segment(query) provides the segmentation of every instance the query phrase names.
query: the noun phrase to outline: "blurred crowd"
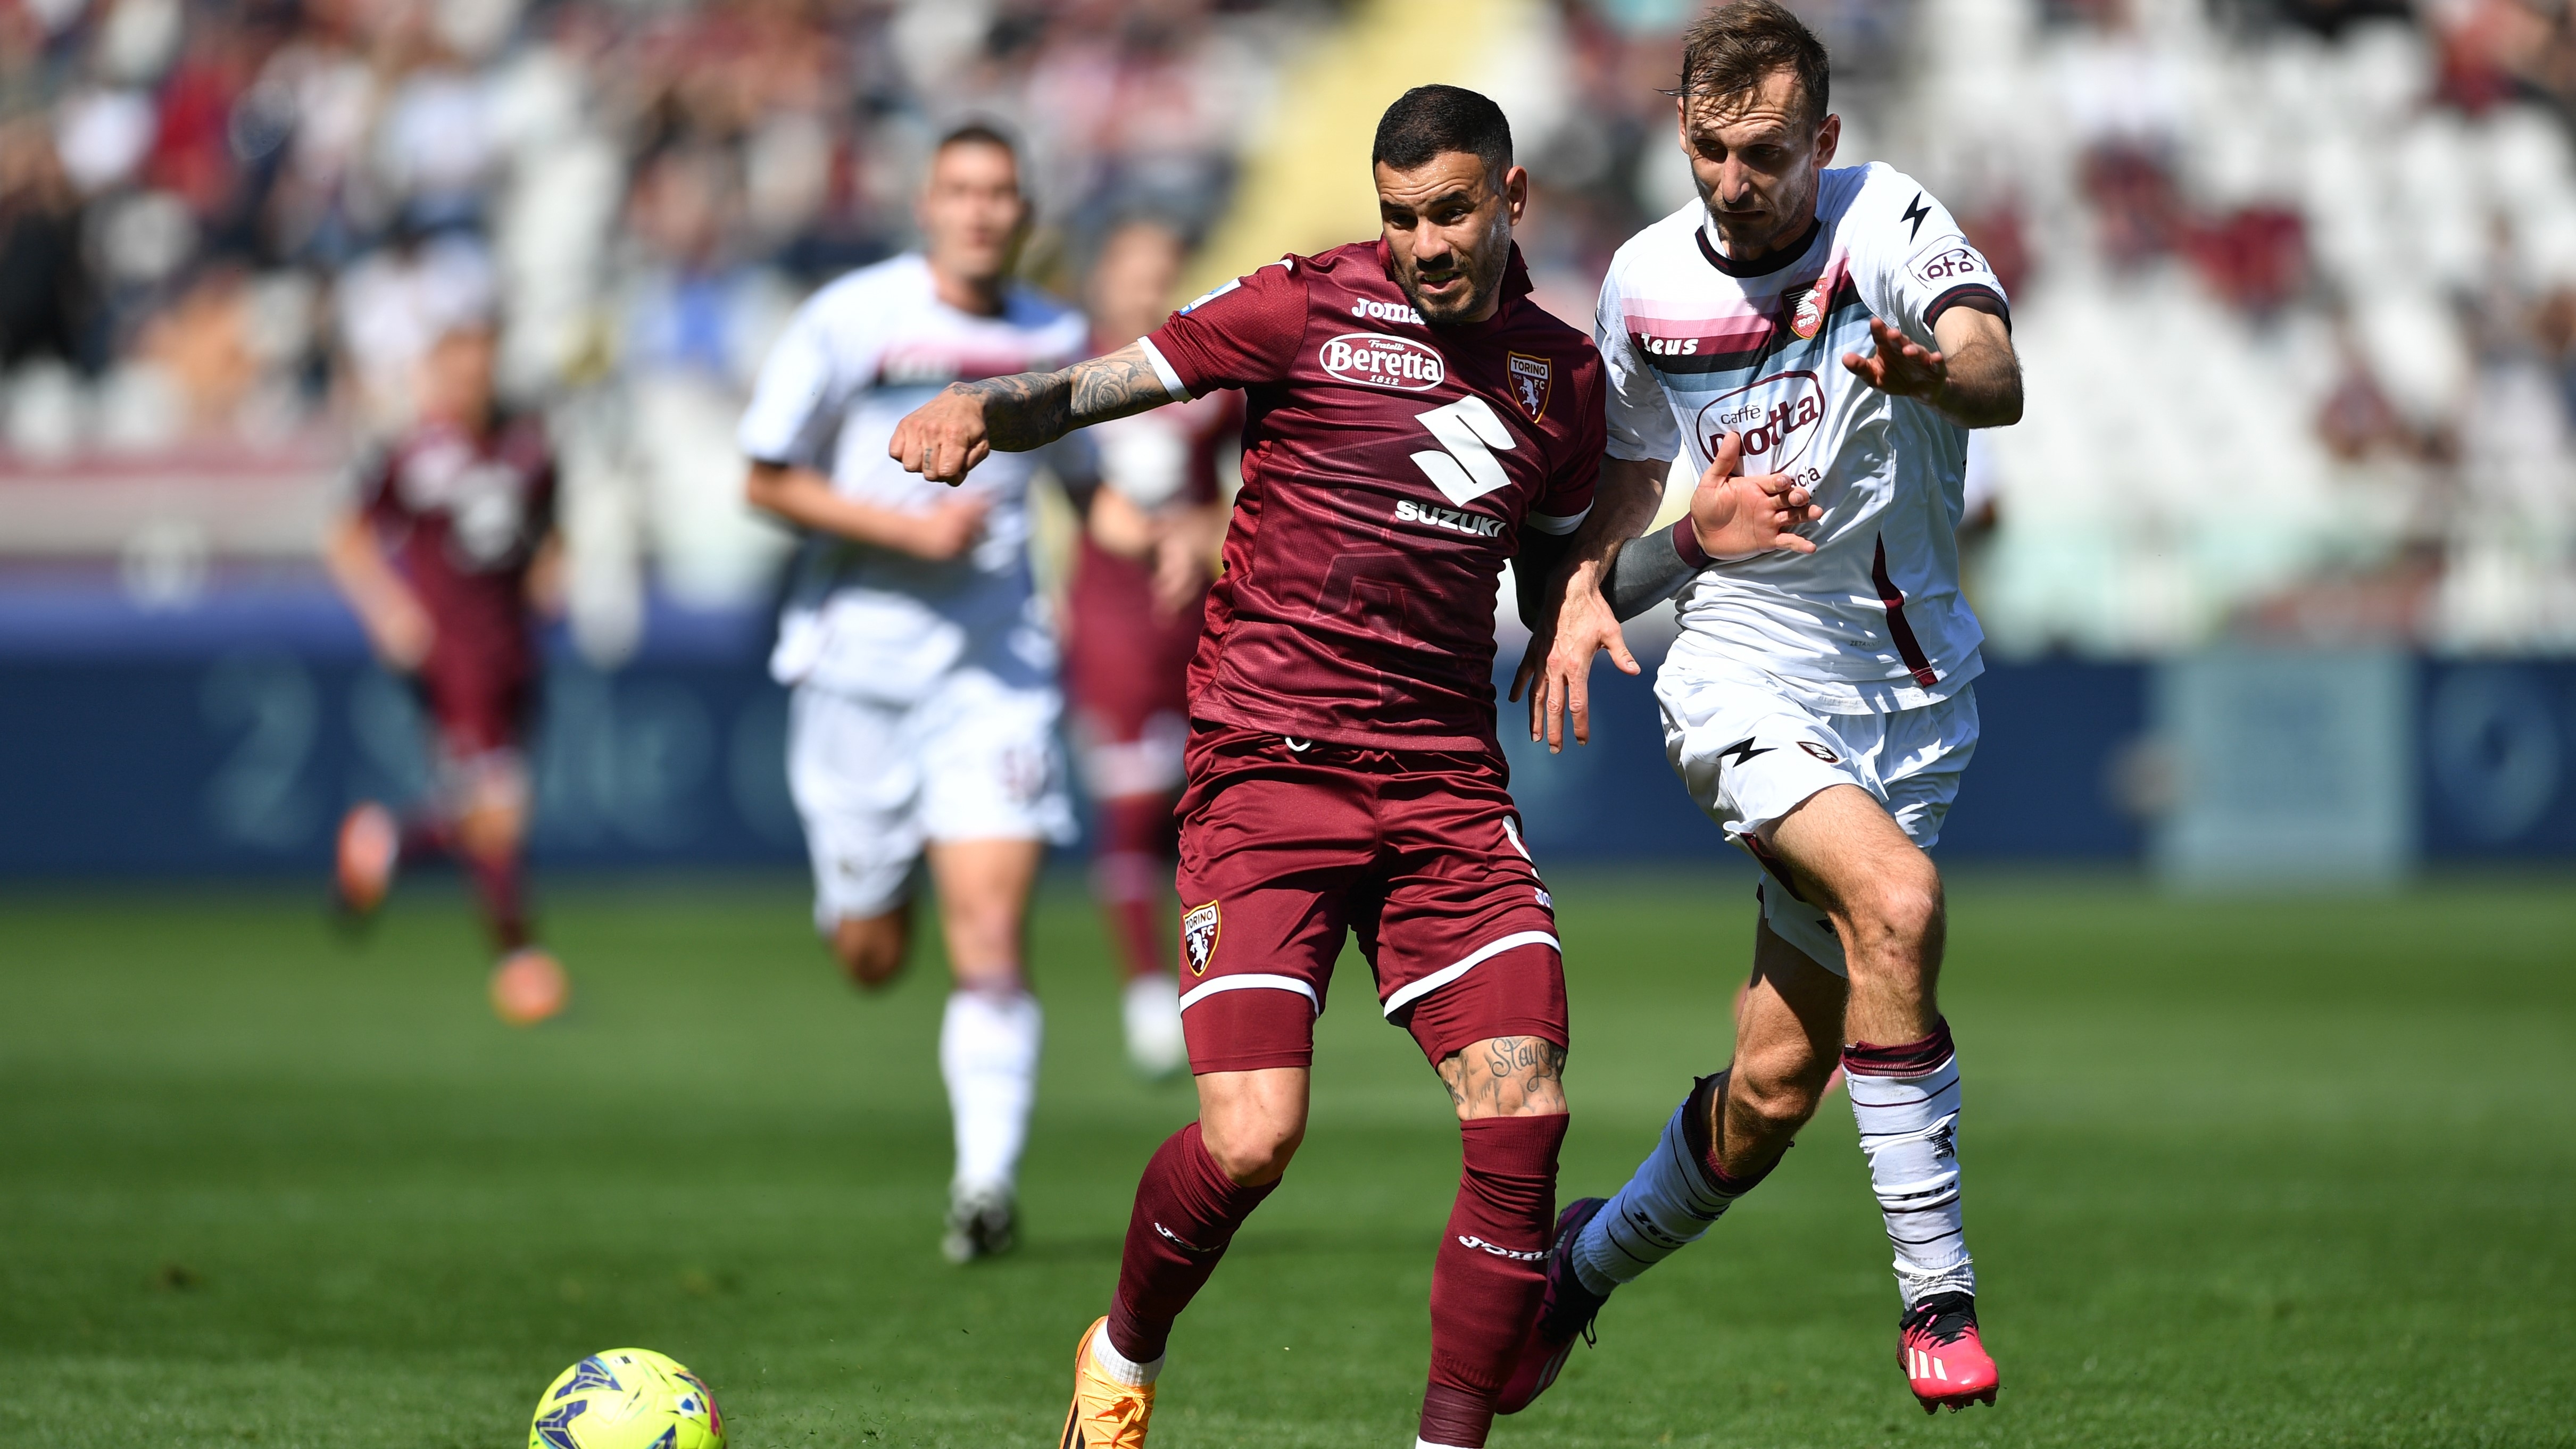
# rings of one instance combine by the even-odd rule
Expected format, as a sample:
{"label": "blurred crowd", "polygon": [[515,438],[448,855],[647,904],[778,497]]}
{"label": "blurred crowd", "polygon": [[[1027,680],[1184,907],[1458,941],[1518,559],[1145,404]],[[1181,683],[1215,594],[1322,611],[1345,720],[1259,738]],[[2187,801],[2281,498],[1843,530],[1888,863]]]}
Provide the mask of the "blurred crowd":
{"label": "blurred crowd", "polygon": [[1027,262],[1054,281],[1114,218],[1145,210],[1195,233],[1227,199],[1242,127],[1256,123],[1288,34],[1313,31],[1318,11],[1257,0],[1093,0],[1087,3],[730,0],[698,5],[524,0],[5,0],[0,23],[0,474],[83,459],[292,451],[317,436],[345,442],[400,423],[414,366],[432,339],[462,317],[501,321],[504,387],[518,404],[549,409],[567,466],[567,508],[594,631],[630,630],[645,578],[685,604],[739,604],[759,599],[783,542],[742,510],[731,426],[770,337],[806,290],[906,245],[913,168],[939,131],[966,118],[1002,120],[1027,138],[1042,225]]}
{"label": "blurred crowd", "polygon": [[[611,653],[648,587],[697,605],[758,600],[784,543],[739,508],[730,424],[770,335],[806,289],[906,244],[910,177],[929,139],[956,119],[997,118],[1027,138],[1041,221],[1027,269],[1065,293],[1106,228],[1141,211],[1203,236],[1219,219],[1301,48],[1367,8],[1309,0],[0,0],[0,475],[83,457],[306,446],[399,422],[413,361],[451,318],[497,315],[511,394],[550,411],[564,456],[577,614]],[[1974,589],[1999,649],[2144,654],[2245,635],[2516,650],[2576,646],[2576,151],[2576,28],[2552,0],[1815,0],[1799,7],[1833,47],[1846,160],[1887,159],[1933,186],[2010,284],[2031,390],[2027,422],[1978,439]],[[1610,252],[1642,223],[1692,199],[1666,97],[1690,0],[1534,0],[1552,106],[1521,138],[1538,197],[1525,242],[1546,303],[1584,321]]]}

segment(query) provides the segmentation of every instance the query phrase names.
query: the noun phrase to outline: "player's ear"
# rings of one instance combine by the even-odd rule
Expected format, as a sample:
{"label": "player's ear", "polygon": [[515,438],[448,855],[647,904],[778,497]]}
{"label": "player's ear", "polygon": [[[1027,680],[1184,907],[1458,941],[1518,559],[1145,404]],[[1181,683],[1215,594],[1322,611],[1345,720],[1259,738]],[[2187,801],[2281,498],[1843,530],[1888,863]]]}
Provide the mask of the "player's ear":
{"label": "player's ear", "polygon": [[1514,165],[1507,169],[1503,176],[1501,189],[1508,219],[1513,224],[1519,223],[1527,207],[1529,175],[1525,167]]}
{"label": "player's ear", "polygon": [[1819,130],[1815,148],[1816,164],[1820,169],[1832,165],[1838,148],[1840,129],[1840,119],[1838,114],[1828,114]]}

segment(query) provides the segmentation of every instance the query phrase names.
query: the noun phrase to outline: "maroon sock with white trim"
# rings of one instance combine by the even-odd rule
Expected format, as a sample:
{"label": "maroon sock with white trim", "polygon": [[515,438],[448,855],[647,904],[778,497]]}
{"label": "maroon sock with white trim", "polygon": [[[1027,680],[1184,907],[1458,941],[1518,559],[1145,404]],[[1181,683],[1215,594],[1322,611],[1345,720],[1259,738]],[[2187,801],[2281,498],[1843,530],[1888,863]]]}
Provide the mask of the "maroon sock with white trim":
{"label": "maroon sock with white trim", "polygon": [[1429,1377],[1419,1423],[1420,1442],[1450,1449],[1482,1449],[1495,1411],[1496,1395],[1509,1375],[1543,1294],[1553,1220],[1557,1159],[1570,1119],[1563,1115],[1485,1118],[1462,1122],[1462,1172],[1457,1196],[1435,1263],[1430,1299],[1432,1342]]}
{"label": "maroon sock with white trim", "polygon": [[1239,1227],[1278,1184],[1243,1186],[1232,1181],[1204,1148],[1200,1126],[1195,1121],[1169,1137],[1151,1157],[1139,1184],[1123,1253],[1117,1294],[1106,1325],[1110,1342],[1121,1356],[1140,1365],[1161,1360],[1174,1322],[1211,1275]]}

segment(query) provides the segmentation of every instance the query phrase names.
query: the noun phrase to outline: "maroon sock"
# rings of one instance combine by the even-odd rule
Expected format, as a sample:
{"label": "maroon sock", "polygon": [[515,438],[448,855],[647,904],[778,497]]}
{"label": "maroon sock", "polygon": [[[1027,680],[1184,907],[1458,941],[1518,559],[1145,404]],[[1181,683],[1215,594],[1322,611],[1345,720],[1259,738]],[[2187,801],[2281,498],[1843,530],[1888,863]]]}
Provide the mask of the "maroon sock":
{"label": "maroon sock", "polygon": [[453,849],[453,832],[447,821],[431,817],[414,817],[401,822],[398,837],[400,858],[406,862],[447,857]]}
{"label": "maroon sock", "polygon": [[1100,803],[1100,838],[1094,865],[1094,888],[1122,957],[1125,978],[1172,971],[1170,938],[1165,924],[1167,901],[1172,898],[1174,869],[1172,801],[1162,796],[1117,796]]}
{"label": "maroon sock", "polygon": [[525,915],[519,858],[515,852],[495,857],[466,853],[462,858],[472,880],[497,949],[506,955],[527,945],[530,939]]}
{"label": "maroon sock", "polygon": [[1121,1355],[1140,1364],[1163,1357],[1173,1323],[1213,1272],[1237,1229],[1278,1184],[1243,1187],[1229,1178],[1204,1148],[1199,1125],[1194,1122],[1168,1138],[1151,1158],[1140,1181],[1124,1249],[1117,1293],[1108,1321],[1109,1340]]}
{"label": "maroon sock", "polygon": [[1477,1449],[1485,1443],[1496,1402],[1542,1295],[1553,1215],[1558,1152],[1570,1123],[1567,1116],[1482,1118],[1462,1123],[1461,1182],[1435,1264],[1430,1298],[1432,1338],[1429,1378],[1420,1418],[1419,1437],[1427,1443]]}

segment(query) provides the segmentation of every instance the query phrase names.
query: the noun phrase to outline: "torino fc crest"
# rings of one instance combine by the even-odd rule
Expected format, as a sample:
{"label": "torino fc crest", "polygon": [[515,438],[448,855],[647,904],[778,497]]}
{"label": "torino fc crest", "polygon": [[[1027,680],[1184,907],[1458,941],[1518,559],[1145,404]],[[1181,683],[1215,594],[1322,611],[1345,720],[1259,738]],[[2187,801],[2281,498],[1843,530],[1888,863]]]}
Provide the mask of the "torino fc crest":
{"label": "torino fc crest", "polygon": [[1220,904],[1213,901],[1190,909],[1184,914],[1181,924],[1182,942],[1194,976],[1203,976],[1211,961],[1221,930]]}
{"label": "torino fc crest", "polygon": [[1509,377],[1515,399],[1532,422],[1542,420],[1549,398],[1552,378],[1552,364],[1550,359],[1509,352],[1507,359]]}

